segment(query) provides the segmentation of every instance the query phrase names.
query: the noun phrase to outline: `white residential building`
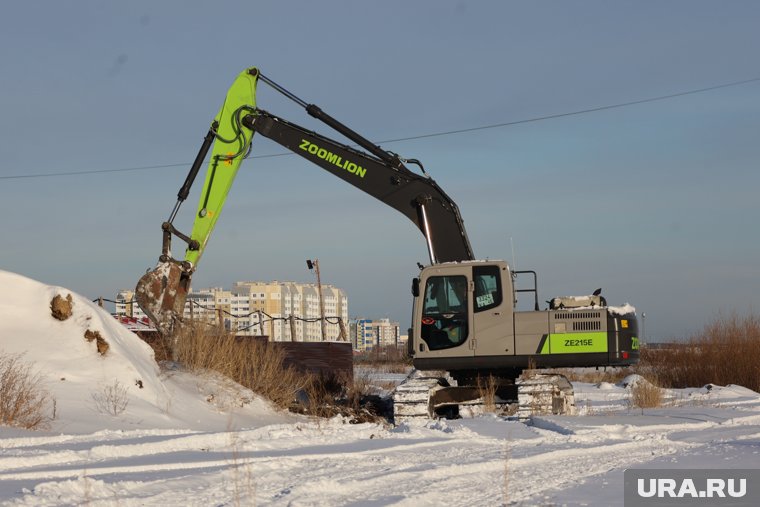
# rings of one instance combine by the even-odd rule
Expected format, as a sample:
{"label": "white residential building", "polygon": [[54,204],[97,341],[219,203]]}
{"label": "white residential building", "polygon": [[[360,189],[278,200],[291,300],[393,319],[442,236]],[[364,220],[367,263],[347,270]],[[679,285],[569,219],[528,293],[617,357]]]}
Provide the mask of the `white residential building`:
{"label": "white residential building", "polygon": [[[242,299],[248,298],[249,313],[255,312],[247,323],[239,322],[236,327],[241,330],[250,326],[256,331],[249,334],[265,334],[275,341],[322,341],[320,315],[319,293],[316,284],[301,284],[293,282],[273,282],[237,282],[233,285],[232,293]],[[341,322],[347,334],[348,312],[348,299],[343,290],[330,285],[322,285],[322,294],[326,319],[325,334],[325,341],[335,341],[341,338]],[[263,331],[259,319],[259,315],[263,316]],[[286,319],[293,315],[292,321]]]}
{"label": "white residential building", "polygon": [[115,314],[119,316],[125,316],[140,320],[148,317],[142,310],[136,302],[134,298],[134,291],[130,290],[122,290],[117,293],[115,307]]}
{"label": "white residential building", "polygon": [[[204,320],[210,322],[222,323],[226,328],[245,335],[266,335],[273,341],[322,341],[319,294],[316,284],[301,284],[293,282],[246,282],[238,281],[230,291],[219,287],[189,291],[184,310],[184,319],[189,320]],[[322,285],[322,292],[326,322],[325,329],[325,341],[339,341],[342,335],[348,340],[348,298],[343,290],[330,285]],[[122,290],[116,297],[116,314],[140,319],[146,316],[134,301],[134,291]]]}

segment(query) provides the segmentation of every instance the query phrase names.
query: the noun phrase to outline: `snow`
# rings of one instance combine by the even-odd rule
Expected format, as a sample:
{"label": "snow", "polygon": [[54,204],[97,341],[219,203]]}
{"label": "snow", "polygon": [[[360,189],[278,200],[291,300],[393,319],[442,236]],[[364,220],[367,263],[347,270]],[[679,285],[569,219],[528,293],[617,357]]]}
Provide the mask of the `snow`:
{"label": "snow", "polygon": [[[174,370],[161,372],[150,347],[138,337],[123,326],[107,312],[85,298],[63,288],[48,286],[16,274],[0,271],[0,349],[5,354],[21,355],[21,359],[45,376],[45,386],[56,401],[55,408],[56,418],[52,423],[51,430],[79,433],[108,429],[123,430],[142,428],[169,428],[226,429],[230,426],[260,424],[286,420],[270,408],[260,411],[263,402],[250,403],[231,411],[205,400],[217,391],[231,392],[221,379],[208,376],[202,378]],[[98,410],[96,399],[104,397],[106,388],[119,386],[117,393],[123,393],[127,406],[117,418]],[[50,303],[54,296],[73,296],[73,315],[63,322],[51,317]],[[99,332],[110,347],[104,356],[98,353],[94,342],[89,342],[83,337],[87,330]],[[252,393],[237,385],[237,397],[254,399]],[[239,405],[228,400],[227,405]]]}
{"label": "snow", "polygon": [[635,307],[628,303],[627,303],[622,306],[611,306],[607,308],[610,313],[621,315],[632,314],[636,312]]}
{"label": "snow", "polygon": [[[47,386],[57,401],[56,416],[49,429],[38,432],[0,426],[0,504],[44,506],[75,505],[295,505],[495,506],[500,505],[623,505],[623,471],[628,468],[756,468],[760,463],[760,394],[739,386],[696,386],[690,389],[666,390],[662,409],[631,408],[628,384],[640,380],[634,377],[618,384],[574,383],[579,416],[538,416],[525,423],[490,414],[453,421],[428,421],[393,425],[379,423],[353,424],[342,418],[320,420],[279,412],[244,388],[218,376],[193,374],[177,368],[162,371],[153,360],[151,349],[96,305],[73,293],[73,317],[60,323],[50,316],[50,299],[71,292],[0,270],[0,351],[20,354],[45,376]],[[129,403],[121,414],[113,415],[95,409],[93,394],[116,380],[125,388]],[[83,336],[85,329],[98,330],[111,347],[103,357]],[[404,375],[380,374],[384,382]]]}

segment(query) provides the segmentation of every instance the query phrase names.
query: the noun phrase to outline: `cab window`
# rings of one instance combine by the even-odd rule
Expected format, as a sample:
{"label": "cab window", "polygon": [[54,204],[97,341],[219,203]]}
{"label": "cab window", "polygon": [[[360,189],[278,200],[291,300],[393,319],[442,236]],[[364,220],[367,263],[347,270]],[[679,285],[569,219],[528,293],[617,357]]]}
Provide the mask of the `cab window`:
{"label": "cab window", "polygon": [[499,266],[478,266],[473,268],[473,273],[475,289],[474,300],[474,310],[476,313],[488,310],[499,306],[502,302],[502,293]]}
{"label": "cab window", "polygon": [[425,288],[421,329],[421,335],[430,350],[439,350],[459,346],[468,338],[468,284],[467,277],[463,275],[437,276],[428,278]]}

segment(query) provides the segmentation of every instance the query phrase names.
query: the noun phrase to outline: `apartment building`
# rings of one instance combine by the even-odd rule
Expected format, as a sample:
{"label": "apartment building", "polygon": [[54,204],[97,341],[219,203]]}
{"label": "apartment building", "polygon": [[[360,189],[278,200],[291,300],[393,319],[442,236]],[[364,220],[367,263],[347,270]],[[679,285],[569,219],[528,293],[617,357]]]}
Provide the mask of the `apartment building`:
{"label": "apartment building", "polygon": [[134,298],[135,294],[133,290],[122,290],[117,293],[115,300],[115,315],[124,317],[128,317],[140,320],[148,317],[142,310],[136,302]]}
{"label": "apartment building", "polygon": [[352,344],[354,349],[360,351],[368,351],[378,347],[390,346],[400,346],[400,324],[387,318],[377,320],[362,318],[358,318],[351,321],[350,326],[350,333]]}
{"label": "apartment building", "polygon": [[[219,287],[189,292],[184,311],[184,319],[222,323],[228,329],[243,335],[266,335],[273,341],[322,341],[321,315],[318,290],[316,284],[301,284],[293,282],[250,282],[238,281],[229,291]],[[336,341],[348,333],[348,299],[344,291],[331,285],[321,285],[326,320],[325,341]],[[135,292],[123,289],[116,297],[116,314],[140,319],[145,316],[137,304],[133,304]]]}

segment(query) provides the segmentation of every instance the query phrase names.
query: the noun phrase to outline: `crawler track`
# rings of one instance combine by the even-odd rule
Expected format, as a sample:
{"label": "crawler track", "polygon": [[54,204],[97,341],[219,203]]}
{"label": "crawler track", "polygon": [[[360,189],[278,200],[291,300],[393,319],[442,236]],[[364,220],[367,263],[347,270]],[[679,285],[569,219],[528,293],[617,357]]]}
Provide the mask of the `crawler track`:
{"label": "crawler track", "polygon": [[[396,424],[412,419],[432,419],[440,417],[457,417],[460,407],[481,412],[486,404],[479,387],[472,385],[458,386],[449,376],[436,372],[415,370],[394,390],[394,420]],[[515,414],[521,419],[526,419],[533,415],[552,414],[561,414],[570,415],[575,413],[574,395],[572,385],[563,375],[555,374],[529,373],[518,378],[510,390],[502,389],[492,402],[499,411]]]}

